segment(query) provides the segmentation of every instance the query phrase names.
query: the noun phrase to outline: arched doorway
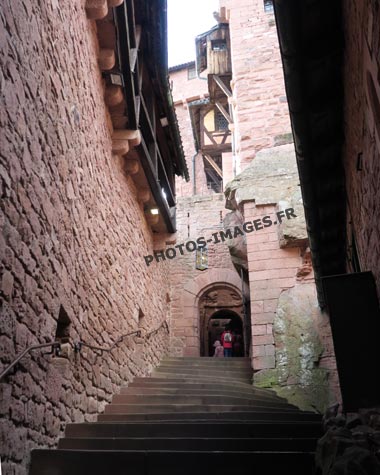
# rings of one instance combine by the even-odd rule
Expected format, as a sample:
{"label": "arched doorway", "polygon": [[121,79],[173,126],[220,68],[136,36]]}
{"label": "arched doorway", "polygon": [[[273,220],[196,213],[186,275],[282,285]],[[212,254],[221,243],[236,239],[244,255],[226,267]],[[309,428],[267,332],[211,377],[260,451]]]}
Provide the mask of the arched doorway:
{"label": "arched doorway", "polygon": [[222,309],[212,314],[208,321],[207,332],[205,336],[208,340],[205,346],[205,356],[213,356],[214,350],[213,344],[217,340],[221,341],[221,336],[227,325],[235,336],[234,351],[233,356],[238,357],[244,356],[244,331],[242,317],[230,309]]}
{"label": "arched doorway", "polygon": [[199,298],[199,320],[200,356],[213,356],[213,344],[216,339],[220,339],[220,336],[224,330],[225,325],[229,323],[231,327],[237,334],[241,335],[243,351],[239,352],[239,356],[244,356],[244,318],[243,303],[241,293],[238,289],[227,284],[220,283],[209,287]]}

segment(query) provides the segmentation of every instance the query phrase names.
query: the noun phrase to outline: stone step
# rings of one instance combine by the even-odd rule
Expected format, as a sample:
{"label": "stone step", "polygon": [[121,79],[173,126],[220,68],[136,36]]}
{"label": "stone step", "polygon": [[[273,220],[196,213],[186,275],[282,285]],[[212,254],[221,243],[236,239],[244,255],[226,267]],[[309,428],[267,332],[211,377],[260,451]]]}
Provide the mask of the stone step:
{"label": "stone step", "polygon": [[164,422],[160,421],[154,422],[104,422],[68,424],[65,431],[65,436],[69,438],[79,437],[84,438],[98,437],[102,438],[155,437],[163,438],[168,437],[172,438],[179,437],[205,437],[212,438],[216,437],[267,438],[304,437],[302,438],[318,437],[322,436],[322,426],[320,421],[295,422],[273,422],[252,421],[246,422],[226,422],[222,420],[219,422],[195,422],[191,421],[181,422]]}
{"label": "stone step", "polygon": [[161,365],[155,369],[152,374],[159,372],[160,373],[177,374],[181,376],[201,376],[213,378],[218,377],[236,379],[244,378],[251,379],[254,372],[250,369],[234,369],[220,368],[216,369],[204,368],[195,368],[191,367],[187,368],[179,368],[173,367],[166,365]]}
{"label": "stone step", "polygon": [[[222,381],[213,382],[205,378],[199,378],[195,379],[189,378],[178,378],[150,377],[148,378],[136,377],[128,387],[161,387],[176,388],[180,389],[188,387],[189,388],[200,388],[200,387],[218,390],[222,388],[237,390],[243,389],[251,391],[254,388],[250,382],[245,382],[237,381],[231,382],[230,380],[226,381],[222,380]],[[274,392],[268,390],[268,393],[275,394]]]}
{"label": "stone step", "polygon": [[120,389],[120,394],[139,396],[152,395],[158,395],[162,396],[167,395],[186,396],[190,396],[194,395],[198,396],[222,396],[241,397],[251,399],[261,399],[277,401],[286,403],[285,399],[281,398],[274,394],[251,390],[218,390],[202,388],[196,389],[182,388],[184,389],[171,388],[149,387],[126,387]]}
{"label": "stone step", "polygon": [[192,364],[190,365],[197,364],[218,364],[223,365],[227,364],[234,365],[251,365],[251,359],[247,357],[218,358],[212,357],[166,357],[161,360],[164,364],[165,363]]}
{"label": "stone step", "polygon": [[[177,363],[170,361],[164,361],[157,367],[163,367],[177,369],[181,370],[186,369],[202,369],[212,371],[220,371],[224,370],[231,371],[252,371],[251,363],[246,363],[230,364],[226,363],[224,364],[216,363],[218,364],[212,363]],[[224,360],[227,361],[227,358]]]}
{"label": "stone step", "polygon": [[314,457],[313,453],[295,451],[283,452],[249,452],[245,451],[231,452],[195,452],[135,451],[95,451],[73,450],[33,450],[32,457],[30,475],[82,475],[86,474],[97,475],[111,474],[116,475],[179,475],[194,475],[194,471],[199,475],[214,473],[218,475],[230,475],[239,471],[246,471],[248,467],[254,467],[255,474],[269,474],[284,473],[284,467],[291,468],[288,472],[294,475],[312,475]]}
{"label": "stone step", "polygon": [[215,395],[147,395],[140,396],[123,394],[113,396],[112,403],[117,405],[124,404],[139,404],[143,405],[156,404],[173,404],[210,405],[238,405],[252,406],[262,405],[268,407],[280,407],[298,410],[297,407],[289,404],[285,401],[279,400],[275,400],[268,398],[259,397],[251,398],[247,398],[235,396]]}
{"label": "stone step", "polygon": [[176,412],[190,412],[194,413],[201,412],[229,412],[238,411],[242,412],[256,410],[256,411],[271,412],[297,412],[298,408],[290,407],[283,408],[279,407],[273,407],[264,403],[257,403],[253,405],[242,405],[210,404],[206,405],[192,404],[110,404],[105,407],[105,414],[115,413],[119,414],[130,413],[156,413],[161,412],[165,413]]}
{"label": "stone step", "polygon": [[317,438],[205,438],[200,438],[68,438],[60,439],[58,445],[58,449],[83,450],[149,450],[182,451],[224,451],[228,452],[243,451],[277,451],[281,452],[290,451],[309,452],[314,451],[317,443]]}
{"label": "stone step", "polygon": [[272,422],[275,420],[279,422],[285,421],[292,422],[300,421],[305,422],[320,422],[322,417],[318,414],[310,412],[276,412],[275,415],[271,412],[255,411],[249,411],[243,412],[236,411],[232,412],[203,412],[193,413],[189,412],[183,413],[154,413],[150,414],[144,413],[112,414],[101,414],[97,417],[99,422],[136,422],[140,421],[145,422],[186,422],[220,422],[224,421],[229,422],[247,422],[260,421]]}
{"label": "stone step", "polygon": [[[251,385],[252,381],[251,377],[239,377],[234,378],[218,376],[208,376],[200,374],[188,374],[186,378],[182,378],[189,382],[203,382],[228,384],[233,385],[240,384]],[[151,374],[153,378],[173,380],[174,379],[179,379],[179,375],[175,378],[176,373],[169,373],[161,371],[155,371]]]}

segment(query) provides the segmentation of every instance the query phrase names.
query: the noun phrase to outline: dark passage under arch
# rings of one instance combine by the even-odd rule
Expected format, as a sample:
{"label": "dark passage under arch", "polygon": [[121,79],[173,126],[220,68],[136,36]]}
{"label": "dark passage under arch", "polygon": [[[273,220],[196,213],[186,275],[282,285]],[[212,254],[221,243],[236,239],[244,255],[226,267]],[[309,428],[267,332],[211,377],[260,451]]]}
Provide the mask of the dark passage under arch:
{"label": "dark passage under arch", "polygon": [[227,324],[235,336],[234,351],[233,356],[244,357],[244,341],[243,322],[240,316],[235,312],[229,309],[221,309],[216,312],[209,318],[207,328],[207,339],[208,339],[206,347],[208,347],[208,354],[202,355],[203,356],[213,356],[214,350],[213,343],[217,340],[221,341],[221,336]]}

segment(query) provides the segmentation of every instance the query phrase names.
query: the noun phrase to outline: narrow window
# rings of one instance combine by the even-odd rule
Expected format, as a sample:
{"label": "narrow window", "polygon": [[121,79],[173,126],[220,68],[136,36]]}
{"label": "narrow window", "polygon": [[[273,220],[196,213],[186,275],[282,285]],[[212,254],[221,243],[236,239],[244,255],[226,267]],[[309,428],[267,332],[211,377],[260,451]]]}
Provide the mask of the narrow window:
{"label": "narrow window", "polygon": [[188,73],[188,80],[191,80],[196,78],[197,77],[196,70],[195,64],[194,66],[190,66],[187,71]]}
{"label": "narrow window", "polygon": [[218,110],[216,110],[215,113],[214,118],[215,116],[215,131],[224,131],[228,130],[228,126],[229,126],[228,122],[224,115]]}
{"label": "narrow window", "polygon": [[55,340],[61,343],[65,343],[69,341],[70,337],[70,329],[71,321],[67,313],[62,305],[60,307],[58,318]]}
{"label": "narrow window", "polygon": [[139,329],[144,328],[145,318],[145,316],[142,310],[140,309],[139,308],[138,319],[138,327]]}
{"label": "narrow window", "polygon": [[225,39],[218,39],[214,40],[211,40],[211,43],[212,51],[226,51],[227,49],[227,44]]}
{"label": "narrow window", "polygon": [[274,9],[273,0],[264,0],[264,9],[266,13],[269,13],[274,11]]}

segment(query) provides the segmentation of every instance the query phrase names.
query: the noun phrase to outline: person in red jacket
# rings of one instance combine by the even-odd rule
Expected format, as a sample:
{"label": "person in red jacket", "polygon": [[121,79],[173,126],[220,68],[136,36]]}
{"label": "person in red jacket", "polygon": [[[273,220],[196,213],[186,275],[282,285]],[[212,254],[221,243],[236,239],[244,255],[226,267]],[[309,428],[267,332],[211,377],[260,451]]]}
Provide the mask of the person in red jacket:
{"label": "person in red jacket", "polygon": [[227,325],[224,332],[222,333],[221,338],[222,345],[224,349],[224,357],[232,357],[232,351],[234,339],[234,336],[228,325]]}

